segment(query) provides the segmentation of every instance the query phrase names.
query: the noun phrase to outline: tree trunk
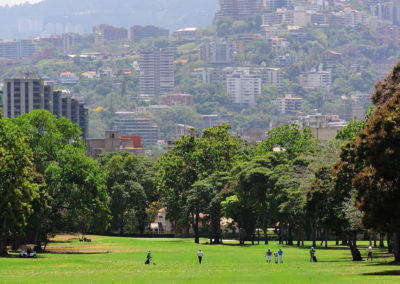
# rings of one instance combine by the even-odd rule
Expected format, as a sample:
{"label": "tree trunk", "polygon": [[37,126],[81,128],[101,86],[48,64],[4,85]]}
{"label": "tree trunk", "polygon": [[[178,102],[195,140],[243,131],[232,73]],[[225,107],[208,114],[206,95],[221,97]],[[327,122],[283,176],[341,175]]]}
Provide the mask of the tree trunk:
{"label": "tree trunk", "polygon": [[392,245],[391,234],[389,233],[388,232],[387,237],[388,249],[388,253],[392,253],[393,249]]}
{"label": "tree trunk", "polygon": [[266,245],[268,244],[267,229],[268,225],[267,224],[267,220],[266,205],[264,200],[262,204],[263,220],[263,227],[264,237],[264,241]]}
{"label": "tree trunk", "polygon": [[377,246],[377,235],[375,231],[373,231],[373,238],[374,248],[378,247]]}
{"label": "tree trunk", "polygon": [[396,232],[394,235],[394,243],[393,247],[394,257],[395,262],[400,262],[400,232]]}
{"label": "tree trunk", "polygon": [[292,227],[290,223],[289,222],[288,229],[288,245],[293,245],[293,240],[292,231]]}
{"label": "tree trunk", "polygon": [[325,240],[325,248],[328,248],[328,230],[326,229],[324,230]]}
{"label": "tree trunk", "polygon": [[339,237],[337,233],[336,236],[336,246],[339,246]]}
{"label": "tree trunk", "polygon": [[0,236],[0,256],[3,256],[7,255],[6,238],[6,222],[4,219],[2,229]]}
{"label": "tree trunk", "polygon": [[311,231],[312,245],[315,249],[316,246],[316,234],[314,226],[314,225],[311,221]]}
{"label": "tree trunk", "polygon": [[381,233],[379,235],[379,246],[380,248],[384,248],[385,247],[384,244],[384,235],[385,234]]}
{"label": "tree trunk", "polygon": [[198,227],[199,223],[199,214],[197,213],[193,215],[193,227],[195,238],[195,243],[199,244],[199,231]]}

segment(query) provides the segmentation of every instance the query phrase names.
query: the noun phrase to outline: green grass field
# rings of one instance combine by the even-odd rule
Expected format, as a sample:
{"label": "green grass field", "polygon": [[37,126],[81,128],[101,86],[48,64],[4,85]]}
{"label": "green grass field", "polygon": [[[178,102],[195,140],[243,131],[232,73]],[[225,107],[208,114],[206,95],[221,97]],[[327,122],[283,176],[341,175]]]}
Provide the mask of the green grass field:
{"label": "green grass field", "polygon": [[[211,246],[204,243],[199,245],[194,244],[192,239],[140,239],[92,236],[93,241],[89,243],[82,243],[72,236],[60,236],[49,247],[54,253],[41,254],[37,259],[21,259],[15,256],[0,259],[0,283],[53,283],[57,282],[74,283],[218,283],[372,283],[400,283],[400,266],[390,264],[392,257],[385,254],[386,250],[374,249],[374,255],[378,257],[373,263],[359,262],[352,262],[350,253],[347,248],[333,246],[329,249],[315,248],[319,263],[309,263],[309,257],[308,246],[304,248],[282,246],[284,253],[284,264],[265,264],[265,252],[268,247],[264,245],[246,246],[238,246],[236,242],[228,242],[224,245]],[[156,264],[150,266],[144,265],[146,253],[149,248],[152,252],[153,260]],[[200,247],[204,253],[203,264],[199,265],[196,254]],[[280,246],[274,242],[268,246],[275,252]],[[361,248],[363,256],[366,256],[366,241]]]}

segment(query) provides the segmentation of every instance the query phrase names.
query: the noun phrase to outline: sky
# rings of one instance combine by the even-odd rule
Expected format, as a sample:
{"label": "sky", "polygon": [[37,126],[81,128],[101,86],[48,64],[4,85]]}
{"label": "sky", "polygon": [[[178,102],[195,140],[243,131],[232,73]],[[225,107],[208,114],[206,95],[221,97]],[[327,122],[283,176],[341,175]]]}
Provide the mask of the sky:
{"label": "sky", "polygon": [[23,3],[27,2],[32,3],[36,3],[42,1],[40,0],[0,0],[0,5],[3,6],[8,5],[6,4],[10,5],[14,5]]}

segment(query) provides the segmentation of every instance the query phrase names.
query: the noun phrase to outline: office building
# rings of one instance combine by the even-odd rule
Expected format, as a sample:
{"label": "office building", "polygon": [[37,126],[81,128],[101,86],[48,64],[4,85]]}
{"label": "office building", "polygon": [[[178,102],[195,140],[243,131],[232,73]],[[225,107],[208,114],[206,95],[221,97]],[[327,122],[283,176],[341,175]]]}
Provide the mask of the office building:
{"label": "office building", "polygon": [[226,123],[232,125],[234,119],[233,116],[227,115],[203,115],[202,118],[202,129],[207,129],[213,127],[211,126],[220,125]]}
{"label": "office building", "polygon": [[142,41],[143,39],[148,38],[168,37],[169,35],[169,31],[170,30],[150,25],[144,26],[136,25],[130,28],[130,40],[133,42],[138,43]]}
{"label": "office building", "polygon": [[302,116],[298,118],[297,124],[299,125],[300,129],[304,129],[306,127],[310,127],[312,132],[313,137],[322,141],[329,141],[335,138],[339,132],[341,128],[342,128],[348,125],[344,120],[340,119],[339,115],[325,115],[318,114],[312,115]]}
{"label": "office building", "polygon": [[147,95],[157,95],[172,93],[174,90],[174,60],[175,52],[174,48],[165,48],[161,49],[157,48],[152,49],[144,50],[140,52],[139,66],[140,66],[140,94]]}
{"label": "office building", "polygon": [[228,17],[234,20],[241,20],[246,18],[246,17],[255,15],[261,12],[263,7],[263,0],[219,0],[220,9],[217,13],[217,18],[222,17]]}
{"label": "office building", "polygon": [[116,115],[117,117],[115,121],[113,126],[113,130],[118,131],[119,135],[124,136],[140,136],[144,145],[153,145],[157,143],[158,137],[158,126],[149,118],[135,117],[136,114],[131,112],[117,112]]}
{"label": "office building", "polygon": [[93,28],[93,33],[96,41],[104,43],[106,41],[118,41],[127,40],[128,38],[128,31],[126,28],[120,27],[114,27],[110,25],[102,24],[94,27]]}
{"label": "office building", "polygon": [[35,52],[35,46],[31,40],[21,40],[17,41],[0,41],[0,57],[5,58],[11,59],[15,59],[24,57],[28,57],[32,56]]}
{"label": "office building", "polygon": [[162,95],[161,97],[161,101],[163,105],[172,106],[178,105],[193,106],[194,102],[193,95],[180,93],[181,92],[175,92],[172,94]]}
{"label": "office building", "polygon": [[208,43],[203,44],[200,49],[200,58],[206,66],[210,66],[214,67],[232,65],[234,62],[234,47],[232,43],[228,43],[218,42],[213,41]]}
{"label": "office building", "polygon": [[53,84],[46,83],[41,79],[34,78],[34,76],[26,74],[28,75],[23,78],[13,79],[4,79],[3,96],[3,117],[8,118],[13,118],[37,109],[44,109],[59,117],[63,116],[67,118],[72,122],[78,124],[82,131],[82,138],[88,138],[88,111],[84,104],[77,99],[70,96],[69,93],[63,92],[59,90],[54,90]]}
{"label": "office building", "polygon": [[95,159],[101,154],[104,154],[113,152],[117,152],[121,151],[126,152],[140,156],[144,156],[144,148],[141,143],[141,136],[119,136],[117,131],[105,131],[105,139],[87,139],[86,142],[87,155]]}

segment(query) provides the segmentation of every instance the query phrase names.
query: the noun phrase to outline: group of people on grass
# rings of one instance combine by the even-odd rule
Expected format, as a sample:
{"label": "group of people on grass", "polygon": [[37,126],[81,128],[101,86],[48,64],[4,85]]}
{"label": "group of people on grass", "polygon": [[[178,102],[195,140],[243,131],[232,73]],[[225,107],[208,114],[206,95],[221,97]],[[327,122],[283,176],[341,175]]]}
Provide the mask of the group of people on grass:
{"label": "group of people on grass", "polygon": [[274,255],[276,265],[278,262],[278,257],[279,255],[280,263],[283,263],[283,253],[282,249],[279,249],[276,253],[272,253],[272,252],[270,248],[269,247],[266,253],[266,264],[271,263],[272,258],[272,254]]}
{"label": "group of people on grass", "polygon": [[[266,264],[270,264],[272,260],[272,255],[274,255],[275,263],[278,264],[278,256],[279,258],[280,263],[283,263],[283,253],[282,249],[280,249],[275,253],[272,252],[270,248],[269,247],[265,254],[266,258]],[[309,253],[310,251],[310,262],[317,262],[316,254],[316,250],[312,247],[311,246]],[[145,264],[156,264],[152,262],[151,250],[150,252],[150,249],[147,253],[147,258]],[[372,261],[372,247],[371,245],[367,248],[368,254],[366,262],[370,259],[371,263]],[[200,248],[197,253],[199,264],[202,264],[203,252]]]}

